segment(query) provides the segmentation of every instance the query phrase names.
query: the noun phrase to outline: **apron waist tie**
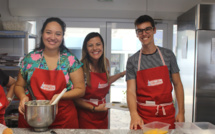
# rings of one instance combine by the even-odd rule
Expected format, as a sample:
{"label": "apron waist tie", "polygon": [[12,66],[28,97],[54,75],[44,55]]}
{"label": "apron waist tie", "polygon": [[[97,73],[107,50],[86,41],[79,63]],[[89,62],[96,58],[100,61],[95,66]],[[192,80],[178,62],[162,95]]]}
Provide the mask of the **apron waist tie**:
{"label": "apron waist tie", "polygon": [[96,105],[98,105],[100,101],[101,102],[103,103],[101,104],[105,103],[105,98],[100,99],[102,100],[96,99],[84,99],[82,98],[83,101],[92,103]]}
{"label": "apron waist tie", "polygon": [[166,115],[166,112],[164,106],[167,106],[173,104],[172,102],[168,103],[163,103],[158,105],[154,104],[151,104],[141,103],[137,101],[138,104],[144,106],[156,106],[156,110],[157,110],[155,114],[156,115],[160,114],[159,113],[159,108],[161,105],[162,109],[163,115]]}

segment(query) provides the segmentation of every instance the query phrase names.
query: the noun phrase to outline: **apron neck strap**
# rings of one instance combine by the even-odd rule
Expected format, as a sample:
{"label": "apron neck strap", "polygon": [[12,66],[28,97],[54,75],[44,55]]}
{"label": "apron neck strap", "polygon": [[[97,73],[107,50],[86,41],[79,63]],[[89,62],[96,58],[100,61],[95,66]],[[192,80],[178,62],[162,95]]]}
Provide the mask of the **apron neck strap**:
{"label": "apron neck strap", "polygon": [[140,69],[141,58],[142,52],[142,47],[140,50],[138,62],[138,72]]}
{"label": "apron neck strap", "polygon": [[164,59],[160,50],[157,46],[156,47],[158,51],[163,64],[164,65],[166,65]]}
{"label": "apron neck strap", "polygon": [[[138,64],[138,72],[140,70],[140,66],[141,60],[142,50],[143,52],[142,47],[140,50]],[[156,48],[158,51],[163,64],[164,65],[166,65],[161,52],[160,53],[160,49],[156,46]]]}

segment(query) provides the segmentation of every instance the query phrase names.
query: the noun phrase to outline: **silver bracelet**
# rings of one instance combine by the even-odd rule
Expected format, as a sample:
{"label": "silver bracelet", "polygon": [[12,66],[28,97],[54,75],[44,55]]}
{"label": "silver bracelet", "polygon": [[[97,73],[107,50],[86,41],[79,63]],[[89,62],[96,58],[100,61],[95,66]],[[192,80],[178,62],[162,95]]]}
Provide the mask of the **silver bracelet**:
{"label": "silver bracelet", "polygon": [[6,99],[10,102],[13,100],[11,99],[13,98],[9,97]]}

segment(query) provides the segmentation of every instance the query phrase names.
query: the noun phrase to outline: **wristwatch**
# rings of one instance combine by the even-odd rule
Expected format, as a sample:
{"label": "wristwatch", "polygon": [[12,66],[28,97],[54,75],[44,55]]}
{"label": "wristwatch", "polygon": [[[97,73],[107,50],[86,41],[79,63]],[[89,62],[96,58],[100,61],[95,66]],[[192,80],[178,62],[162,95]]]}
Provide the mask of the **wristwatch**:
{"label": "wristwatch", "polygon": [[95,106],[93,106],[92,112],[95,112]]}

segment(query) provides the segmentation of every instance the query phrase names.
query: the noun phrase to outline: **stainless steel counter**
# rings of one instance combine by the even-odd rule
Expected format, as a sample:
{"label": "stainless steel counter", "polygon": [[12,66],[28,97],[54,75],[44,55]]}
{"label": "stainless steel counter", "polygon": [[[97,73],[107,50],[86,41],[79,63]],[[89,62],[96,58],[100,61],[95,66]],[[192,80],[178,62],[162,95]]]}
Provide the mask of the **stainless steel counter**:
{"label": "stainless steel counter", "polygon": [[[12,128],[14,133],[15,134],[143,134],[142,130],[129,130],[121,129],[117,130],[111,129],[53,129],[43,132],[34,132],[33,130],[25,128]],[[176,134],[175,132],[170,130],[169,133],[170,134]],[[51,131],[57,132],[55,133],[51,133]]]}

